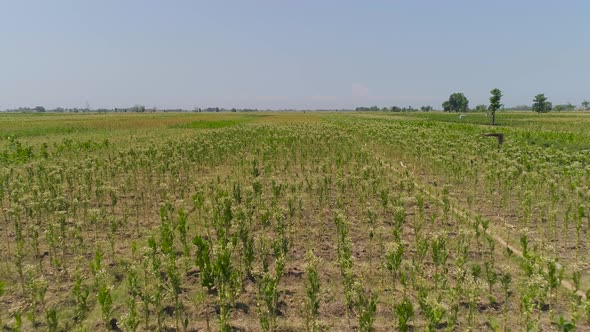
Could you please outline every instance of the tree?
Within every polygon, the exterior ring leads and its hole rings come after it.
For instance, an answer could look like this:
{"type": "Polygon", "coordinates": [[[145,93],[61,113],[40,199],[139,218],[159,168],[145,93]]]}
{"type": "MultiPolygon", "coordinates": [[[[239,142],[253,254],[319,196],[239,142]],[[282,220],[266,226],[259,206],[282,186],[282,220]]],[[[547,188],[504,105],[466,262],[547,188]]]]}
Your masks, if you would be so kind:
{"type": "Polygon", "coordinates": [[[451,110],[451,106],[449,101],[444,101],[442,104],[442,105],[444,112],[450,112],[451,110]]]}
{"type": "Polygon", "coordinates": [[[584,110],[588,110],[590,107],[590,102],[586,100],[584,100],[581,104],[581,105],[583,109],[584,110]]]}
{"type": "Polygon", "coordinates": [[[454,93],[452,94],[451,94],[448,101],[443,102],[442,106],[445,112],[466,112],[468,109],[468,100],[464,95],[463,93],[454,93]]]}
{"type": "Polygon", "coordinates": [[[141,113],[145,112],[146,109],[145,106],[144,106],[137,104],[136,105],[130,108],[129,111],[132,112],[137,112],[141,113]]]}
{"type": "Polygon", "coordinates": [[[531,107],[527,105],[516,105],[516,106],[509,108],[512,110],[522,111],[526,111],[531,110],[531,107]]]}
{"type": "Polygon", "coordinates": [[[474,111],[479,112],[486,112],[488,109],[489,108],[482,104],[481,105],[477,105],[474,110],[474,111]]]}
{"type": "Polygon", "coordinates": [[[571,111],[575,110],[575,105],[571,104],[572,103],[569,103],[565,104],[555,105],[553,108],[553,110],[560,112],[563,111],[571,111]]]}
{"type": "Polygon", "coordinates": [[[539,94],[537,95],[536,95],[533,101],[534,102],[532,108],[533,111],[539,113],[546,113],[552,110],[552,103],[547,101],[548,98],[543,94],[539,94]]]}
{"type": "Polygon", "coordinates": [[[501,90],[500,90],[496,88],[490,91],[491,95],[490,99],[489,97],[490,104],[488,108],[490,112],[491,116],[491,125],[495,125],[495,117],[496,111],[502,107],[503,106],[501,103],[502,94],[501,90]]]}
{"type": "Polygon", "coordinates": [[[37,106],[33,109],[37,112],[44,112],[47,110],[42,106],[37,106]]]}
{"type": "Polygon", "coordinates": [[[423,106],[419,109],[421,109],[421,111],[426,112],[432,111],[433,110],[432,106],[423,106]]]}

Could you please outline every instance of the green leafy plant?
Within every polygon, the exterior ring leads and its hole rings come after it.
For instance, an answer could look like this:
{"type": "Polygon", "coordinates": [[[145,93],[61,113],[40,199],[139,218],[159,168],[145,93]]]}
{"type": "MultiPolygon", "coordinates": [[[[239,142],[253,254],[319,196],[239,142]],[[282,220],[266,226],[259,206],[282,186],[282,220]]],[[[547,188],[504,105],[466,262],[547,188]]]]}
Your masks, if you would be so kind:
{"type": "Polygon", "coordinates": [[[127,330],[133,332],[137,331],[138,328],[140,324],[140,319],[137,312],[135,299],[131,298],[128,298],[126,304],[127,302],[128,311],[127,315],[124,317],[123,322],[124,325],[127,330]]]}
{"type": "Polygon", "coordinates": [[[358,317],[359,331],[372,331],[374,322],[376,318],[377,304],[377,298],[376,294],[372,294],[371,292],[367,292],[362,289],[362,287],[357,287],[357,297],[355,305],[358,317]]]}
{"type": "Polygon", "coordinates": [[[320,282],[318,272],[318,267],[321,261],[312,251],[308,251],[306,255],[306,264],[305,268],[306,276],[306,291],[307,299],[305,304],[306,320],[306,331],[317,331],[319,327],[317,321],[319,313],[320,301],[320,282]]]}
{"type": "Polygon", "coordinates": [[[80,321],[84,319],[89,310],[88,302],[88,298],[90,293],[89,287],[83,284],[83,279],[81,275],[77,275],[74,285],[72,289],[72,293],[76,304],[76,320],[80,321]]]}
{"type": "Polygon", "coordinates": [[[58,331],[58,324],[59,326],[57,310],[53,306],[46,311],[46,321],[48,329],[48,331],[53,332],[58,331]]]}
{"type": "Polygon", "coordinates": [[[409,299],[405,298],[403,300],[394,306],[395,313],[398,319],[398,327],[397,327],[400,331],[405,332],[409,331],[410,327],[409,322],[413,318],[414,314],[414,308],[412,304],[409,299]]]}
{"type": "Polygon", "coordinates": [[[200,271],[200,275],[201,285],[205,287],[210,290],[214,287],[214,273],[210,255],[210,249],[211,245],[209,241],[206,240],[202,237],[197,235],[193,240],[193,244],[197,247],[196,258],[195,264],[199,267],[200,271]]]}
{"type": "Polygon", "coordinates": [[[107,330],[109,329],[112,312],[112,307],[113,303],[111,294],[111,290],[105,285],[103,285],[98,289],[97,300],[101,310],[101,315],[104,325],[107,330]]]}

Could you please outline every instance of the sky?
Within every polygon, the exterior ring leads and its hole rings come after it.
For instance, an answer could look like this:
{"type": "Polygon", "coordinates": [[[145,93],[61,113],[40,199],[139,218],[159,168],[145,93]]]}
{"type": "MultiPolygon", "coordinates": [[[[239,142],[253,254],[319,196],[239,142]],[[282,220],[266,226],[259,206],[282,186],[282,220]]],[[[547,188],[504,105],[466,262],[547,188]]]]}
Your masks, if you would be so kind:
{"type": "Polygon", "coordinates": [[[414,106],[431,105],[437,108],[452,92],[464,92],[473,107],[487,102],[491,88],[501,88],[505,106],[530,104],[535,94],[545,93],[554,104],[571,102],[577,104],[590,97],[590,1],[520,0],[405,0],[372,1],[324,0],[212,0],[208,1],[152,0],[18,0],[0,0],[0,109],[24,106],[113,108],[137,105],[162,108],[226,107],[272,109],[337,109],[361,106],[414,106]]]}

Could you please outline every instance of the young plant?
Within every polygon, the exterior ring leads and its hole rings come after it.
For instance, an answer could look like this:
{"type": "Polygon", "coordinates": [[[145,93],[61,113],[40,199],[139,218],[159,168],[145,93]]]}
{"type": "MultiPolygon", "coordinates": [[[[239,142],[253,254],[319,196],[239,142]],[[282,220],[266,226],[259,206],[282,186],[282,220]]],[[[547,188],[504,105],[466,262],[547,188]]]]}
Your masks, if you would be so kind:
{"type": "Polygon", "coordinates": [[[558,267],[558,263],[554,260],[549,260],[547,263],[547,271],[545,275],[546,280],[548,285],[548,289],[549,295],[548,293],[549,300],[552,300],[554,294],[556,289],[560,286],[563,278],[564,270],[563,268],[558,267]]]}
{"type": "Polygon", "coordinates": [[[404,249],[403,242],[400,242],[393,245],[388,251],[385,256],[386,261],[385,265],[386,269],[390,272],[392,279],[392,287],[395,291],[397,277],[399,279],[400,268],[403,258],[404,249]]]}
{"type": "Polygon", "coordinates": [[[493,288],[496,283],[497,283],[498,279],[498,275],[497,273],[490,262],[485,262],[484,266],[485,268],[485,275],[488,287],[488,297],[491,303],[495,303],[497,301],[496,300],[493,294],[493,288]]]}
{"type": "Polygon", "coordinates": [[[213,266],[210,255],[211,245],[209,241],[198,235],[193,239],[193,243],[197,248],[195,264],[199,267],[200,271],[200,275],[201,285],[211,291],[214,285],[215,281],[213,266]]]}
{"type": "Polygon", "coordinates": [[[408,332],[410,328],[409,322],[413,318],[414,314],[414,308],[412,304],[408,298],[404,298],[402,301],[394,306],[395,313],[398,319],[398,330],[404,332],[408,332]]]}
{"type": "Polygon", "coordinates": [[[576,330],[576,326],[575,321],[569,321],[565,319],[561,314],[558,319],[555,322],[556,326],[557,324],[558,331],[563,332],[571,332],[576,330]]]}
{"type": "Polygon", "coordinates": [[[306,264],[305,268],[306,276],[306,291],[307,299],[305,304],[306,320],[306,330],[314,332],[319,330],[317,320],[319,312],[320,302],[319,296],[320,294],[320,283],[317,268],[321,261],[311,250],[306,255],[306,264]]]}
{"type": "MultiPolygon", "coordinates": [[[[3,297],[5,290],[4,291],[5,283],[5,282],[0,280],[0,300],[3,297]]],[[[2,314],[0,314],[0,326],[3,326],[2,318],[2,314]]]]}
{"type": "Polygon", "coordinates": [[[94,277],[95,284],[95,288],[98,289],[101,281],[99,277],[100,277],[100,273],[102,270],[102,263],[103,253],[99,245],[96,249],[95,254],[93,259],[90,263],[90,268],[92,273],[94,277]]]}
{"type": "Polygon", "coordinates": [[[182,304],[180,301],[179,297],[182,291],[181,286],[181,279],[179,271],[174,262],[171,262],[167,270],[167,274],[169,283],[169,286],[173,296],[174,300],[175,307],[174,314],[175,315],[176,331],[180,330],[179,327],[180,313],[182,308],[182,304]]]}
{"type": "Polygon", "coordinates": [[[181,208],[178,212],[177,231],[178,229],[180,240],[183,246],[183,253],[184,257],[189,257],[190,253],[190,252],[187,239],[188,228],[187,227],[187,217],[185,211],[181,208]]]}
{"type": "Polygon", "coordinates": [[[254,238],[250,229],[249,225],[243,212],[238,219],[239,223],[239,227],[238,236],[241,242],[242,248],[242,255],[243,267],[242,274],[247,278],[252,278],[252,265],[254,261],[255,257],[255,253],[254,238]]]}
{"type": "Polygon", "coordinates": [[[228,243],[225,247],[221,246],[217,247],[217,256],[215,259],[213,266],[213,271],[215,279],[215,285],[217,288],[218,301],[220,309],[219,310],[219,317],[220,329],[224,331],[228,331],[232,328],[229,324],[230,312],[230,306],[233,302],[235,297],[237,281],[238,275],[235,270],[231,260],[231,255],[234,248],[228,243]]]}
{"type": "Polygon", "coordinates": [[[54,332],[58,331],[58,324],[59,326],[57,311],[54,307],[50,307],[46,312],[46,321],[48,329],[49,332],[54,332]]]}
{"type": "Polygon", "coordinates": [[[89,287],[83,284],[83,280],[81,275],[77,275],[72,291],[76,305],[75,316],[77,321],[81,321],[85,318],[87,313],[89,309],[87,301],[90,293],[89,287]]]}
{"type": "Polygon", "coordinates": [[[278,310],[278,302],[279,292],[278,285],[283,275],[285,263],[285,253],[279,250],[280,246],[277,245],[275,251],[275,268],[274,275],[269,272],[264,273],[258,282],[259,284],[259,299],[258,308],[261,326],[264,331],[275,331],[276,327],[276,318],[278,310]]]}
{"type": "Polygon", "coordinates": [[[138,328],[140,324],[140,319],[137,312],[135,299],[133,298],[128,298],[127,301],[128,312],[127,314],[123,319],[123,324],[127,330],[128,331],[133,332],[137,331],[138,328]]]}
{"type": "Polygon", "coordinates": [[[109,329],[112,312],[112,307],[113,303],[110,289],[106,285],[102,285],[99,289],[97,296],[98,304],[100,305],[101,313],[102,320],[104,325],[107,330],[109,329]]]}
{"type": "Polygon", "coordinates": [[[449,254],[446,248],[446,239],[441,236],[437,236],[431,243],[432,252],[432,256],[435,267],[434,279],[435,283],[435,288],[437,291],[441,280],[444,276],[439,273],[441,268],[446,271],[445,264],[449,254]]]}
{"type": "Polygon", "coordinates": [[[259,298],[258,309],[260,317],[260,323],[263,331],[274,331],[276,324],[276,305],[278,301],[278,288],[277,279],[269,273],[265,273],[258,281],[259,287],[259,298]]]}
{"type": "Polygon", "coordinates": [[[507,323],[508,317],[509,301],[510,293],[511,295],[510,288],[510,284],[512,280],[511,274],[505,273],[500,276],[500,284],[501,284],[504,296],[504,303],[503,310],[504,324],[505,330],[506,332],[508,321],[507,323]]]}
{"type": "Polygon", "coordinates": [[[335,223],[337,228],[337,261],[342,277],[342,281],[344,288],[344,292],[346,303],[348,321],[350,321],[350,311],[353,310],[355,297],[354,286],[355,276],[353,271],[352,250],[352,244],[349,235],[349,228],[347,222],[342,214],[338,214],[335,219],[335,223]]]}
{"type": "Polygon", "coordinates": [[[19,308],[14,314],[14,318],[15,322],[14,321],[13,331],[18,332],[22,331],[22,324],[23,326],[22,319],[22,312],[19,308]]]}
{"type": "Polygon", "coordinates": [[[33,271],[35,267],[27,266],[27,278],[26,285],[28,300],[31,306],[31,310],[28,317],[34,327],[37,323],[36,317],[37,311],[45,306],[45,298],[47,290],[48,285],[46,281],[43,277],[35,277],[33,271]]]}
{"type": "Polygon", "coordinates": [[[440,324],[447,310],[441,305],[441,298],[439,297],[438,299],[428,295],[428,290],[424,287],[419,287],[419,304],[422,311],[428,319],[428,326],[427,328],[429,332],[436,331],[440,324]]]}
{"type": "Polygon", "coordinates": [[[373,331],[373,325],[375,321],[376,317],[377,303],[377,298],[376,294],[369,292],[364,291],[360,285],[357,289],[357,299],[355,304],[358,318],[359,331],[373,331]]]}

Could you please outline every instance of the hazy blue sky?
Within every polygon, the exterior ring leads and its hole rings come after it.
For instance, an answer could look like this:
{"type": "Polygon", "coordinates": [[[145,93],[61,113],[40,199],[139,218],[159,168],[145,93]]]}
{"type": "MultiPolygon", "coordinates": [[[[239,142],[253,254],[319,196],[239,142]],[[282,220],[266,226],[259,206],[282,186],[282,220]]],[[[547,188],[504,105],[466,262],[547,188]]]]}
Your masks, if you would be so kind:
{"type": "Polygon", "coordinates": [[[472,106],[487,101],[489,90],[496,87],[504,91],[506,105],[529,103],[536,93],[544,92],[555,103],[579,103],[590,96],[590,1],[498,0],[366,1],[323,0],[263,1],[234,1],[60,0],[0,0],[0,109],[34,105],[77,107],[113,107],[140,104],[164,108],[180,107],[345,108],[368,106],[439,105],[451,92],[464,91],[472,106]]]}

